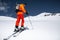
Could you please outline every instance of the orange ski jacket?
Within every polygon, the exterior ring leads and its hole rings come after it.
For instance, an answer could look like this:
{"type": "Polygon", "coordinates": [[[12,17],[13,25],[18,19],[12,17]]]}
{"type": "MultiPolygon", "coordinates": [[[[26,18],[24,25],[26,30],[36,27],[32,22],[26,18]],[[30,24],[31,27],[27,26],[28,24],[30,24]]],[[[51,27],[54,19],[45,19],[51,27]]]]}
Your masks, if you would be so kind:
{"type": "Polygon", "coordinates": [[[24,4],[20,4],[18,9],[19,11],[18,10],[17,15],[23,14],[26,13],[25,5],[24,4]]]}

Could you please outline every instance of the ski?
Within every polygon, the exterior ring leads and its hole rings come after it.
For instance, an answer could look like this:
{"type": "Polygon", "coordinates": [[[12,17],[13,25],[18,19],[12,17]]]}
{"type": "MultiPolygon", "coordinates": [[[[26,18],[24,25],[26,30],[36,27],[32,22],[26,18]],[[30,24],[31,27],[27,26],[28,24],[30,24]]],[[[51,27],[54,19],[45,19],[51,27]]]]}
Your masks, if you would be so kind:
{"type": "Polygon", "coordinates": [[[29,28],[25,27],[25,29],[23,30],[18,30],[20,31],[16,34],[12,36],[14,37],[17,37],[20,33],[26,30],[29,30],[29,28]]]}
{"type": "Polygon", "coordinates": [[[8,37],[3,39],[3,40],[7,40],[11,38],[11,37],[17,33],[19,32],[15,32],[9,36],[8,37]]]}
{"type": "Polygon", "coordinates": [[[2,39],[4,40],[8,40],[12,37],[16,37],[22,32],[29,29],[30,28],[25,27],[25,29],[23,30],[20,29],[18,32],[15,32],[6,38],[2,39]]]}
{"type": "Polygon", "coordinates": [[[16,37],[23,31],[25,30],[19,30],[20,31],[16,34],[12,36],[15,37],[16,37]]]}

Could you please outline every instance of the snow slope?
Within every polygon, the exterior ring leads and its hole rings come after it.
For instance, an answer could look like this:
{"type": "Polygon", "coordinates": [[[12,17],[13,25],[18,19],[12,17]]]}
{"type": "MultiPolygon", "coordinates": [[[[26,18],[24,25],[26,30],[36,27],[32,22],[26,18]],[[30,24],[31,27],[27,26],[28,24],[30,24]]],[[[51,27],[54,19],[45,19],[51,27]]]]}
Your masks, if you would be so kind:
{"type": "MultiPolygon", "coordinates": [[[[25,18],[25,26],[29,27],[30,28],[30,30],[27,30],[21,33],[20,35],[18,35],[17,37],[12,37],[9,40],[60,40],[60,16],[43,16],[44,14],[40,14],[36,16],[30,16],[25,18]],[[30,21],[32,22],[32,25],[30,24],[29,19],[30,19],[30,21]],[[33,27],[33,30],[32,30],[32,27],[33,27]]],[[[14,27],[15,26],[15,21],[16,19],[15,18],[11,18],[11,17],[0,16],[0,40],[3,40],[3,38],[5,38],[7,37],[13,33],[14,27]]],[[[45,13],[46,14],[46,13],[45,13]]]]}

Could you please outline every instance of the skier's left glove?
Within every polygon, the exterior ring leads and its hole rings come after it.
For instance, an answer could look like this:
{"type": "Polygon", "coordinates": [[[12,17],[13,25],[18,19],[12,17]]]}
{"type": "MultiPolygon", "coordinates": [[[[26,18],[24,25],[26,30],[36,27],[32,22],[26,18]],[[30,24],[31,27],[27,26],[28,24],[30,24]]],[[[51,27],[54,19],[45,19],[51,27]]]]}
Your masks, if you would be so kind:
{"type": "Polygon", "coordinates": [[[16,13],[20,10],[16,9],[16,13]]]}

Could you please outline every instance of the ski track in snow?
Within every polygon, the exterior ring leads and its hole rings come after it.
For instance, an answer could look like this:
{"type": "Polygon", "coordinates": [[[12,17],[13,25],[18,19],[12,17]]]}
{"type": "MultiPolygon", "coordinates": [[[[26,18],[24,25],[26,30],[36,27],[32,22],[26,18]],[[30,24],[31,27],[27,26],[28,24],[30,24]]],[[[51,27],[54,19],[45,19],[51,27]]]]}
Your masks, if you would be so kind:
{"type": "MultiPolygon", "coordinates": [[[[45,16],[36,15],[38,16],[32,16],[34,17],[30,16],[30,20],[32,23],[32,27],[28,19],[28,17],[25,18],[25,28],[26,26],[31,30],[22,31],[24,32],[20,33],[17,37],[12,37],[8,40],[60,40],[60,16],[49,16],[43,17],[45,16]],[[32,29],[33,26],[33,31],[32,29]]],[[[3,38],[6,38],[13,33],[15,24],[15,21],[16,19],[9,17],[0,16],[0,40],[3,40],[3,38]]]]}

